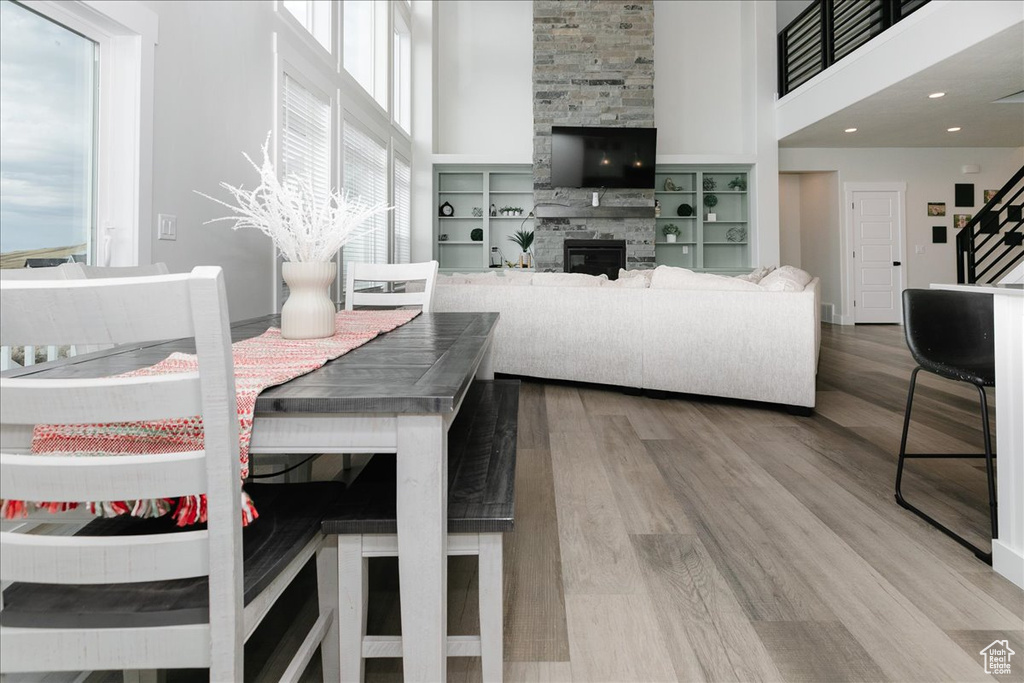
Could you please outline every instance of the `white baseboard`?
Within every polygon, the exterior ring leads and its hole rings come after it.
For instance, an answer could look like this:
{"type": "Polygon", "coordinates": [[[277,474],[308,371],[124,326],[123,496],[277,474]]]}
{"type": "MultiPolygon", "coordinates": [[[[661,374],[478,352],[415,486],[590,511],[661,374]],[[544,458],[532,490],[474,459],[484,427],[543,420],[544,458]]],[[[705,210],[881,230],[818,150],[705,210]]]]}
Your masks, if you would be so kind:
{"type": "Polygon", "coordinates": [[[1024,553],[1010,547],[997,539],[992,541],[993,570],[1024,590],[1024,553]]]}

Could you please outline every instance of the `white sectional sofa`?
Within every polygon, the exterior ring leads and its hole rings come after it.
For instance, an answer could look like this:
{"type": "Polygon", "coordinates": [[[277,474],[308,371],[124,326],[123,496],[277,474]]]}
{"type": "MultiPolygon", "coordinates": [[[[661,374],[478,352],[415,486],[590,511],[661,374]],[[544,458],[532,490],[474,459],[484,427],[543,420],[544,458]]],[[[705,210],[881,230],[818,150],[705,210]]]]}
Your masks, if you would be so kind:
{"type": "Polygon", "coordinates": [[[494,368],[500,373],[779,403],[806,409],[815,406],[815,380],[820,339],[819,320],[819,283],[816,277],[803,286],[788,286],[799,291],[768,291],[755,284],[739,289],[718,290],[716,286],[740,287],[723,281],[731,278],[659,270],[641,282],[607,281],[580,275],[515,273],[506,278],[493,272],[467,281],[460,277],[440,278],[435,290],[434,311],[492,311],[501,313],[494,344],[494,368]],[[682,284],[674,280],[675,275],[686,275],[682,284]]]}

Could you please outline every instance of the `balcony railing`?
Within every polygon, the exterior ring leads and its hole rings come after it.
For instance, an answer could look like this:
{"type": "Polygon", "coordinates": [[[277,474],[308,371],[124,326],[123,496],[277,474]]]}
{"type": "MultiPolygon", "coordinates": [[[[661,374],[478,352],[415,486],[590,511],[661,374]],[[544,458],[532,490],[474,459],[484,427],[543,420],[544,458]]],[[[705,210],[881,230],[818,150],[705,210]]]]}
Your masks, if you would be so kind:
{"type": "Polygon", "coordinates": [[[816,0],[778,34],[779,96],[787,94],[927,3],[930,0],[816,0]]]}

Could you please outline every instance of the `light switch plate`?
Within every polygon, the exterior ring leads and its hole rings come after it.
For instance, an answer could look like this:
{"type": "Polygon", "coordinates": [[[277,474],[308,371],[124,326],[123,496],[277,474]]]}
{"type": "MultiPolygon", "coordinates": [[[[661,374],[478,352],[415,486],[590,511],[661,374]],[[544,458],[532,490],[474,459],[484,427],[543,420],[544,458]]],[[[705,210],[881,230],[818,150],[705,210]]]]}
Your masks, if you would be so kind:
{"type": "Polygon", "coordinates": [[[684,254],[684,255],[689,253],[689,247],[687,246],[682,246],[682,254],[684,254]]]}
{"type": "Polygon", "coordinates": [[[925,247],[922,245],[915,245],[915,253],[918,254],[924,254],[925,252],[925,247]]]}
{"type": "Polygon", "coordinates": [[[158,214],[158,240],[176,240],[176,216],[168,214],[158,214]]]}

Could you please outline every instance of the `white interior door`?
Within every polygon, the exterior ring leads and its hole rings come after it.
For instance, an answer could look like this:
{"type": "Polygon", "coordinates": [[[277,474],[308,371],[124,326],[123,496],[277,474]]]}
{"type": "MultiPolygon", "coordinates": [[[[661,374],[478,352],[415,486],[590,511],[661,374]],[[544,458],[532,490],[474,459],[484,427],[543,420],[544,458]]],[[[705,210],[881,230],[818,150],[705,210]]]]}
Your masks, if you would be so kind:
{"type": "Polygon", "coordinates": [[[900,205],[900,193],[896,191],[858,191],[852,192],[853,259],[854,271],[854,322],[859,323],[900,323],[902,318],[901,303],[902,276],[902,213],[900,205]]]}

